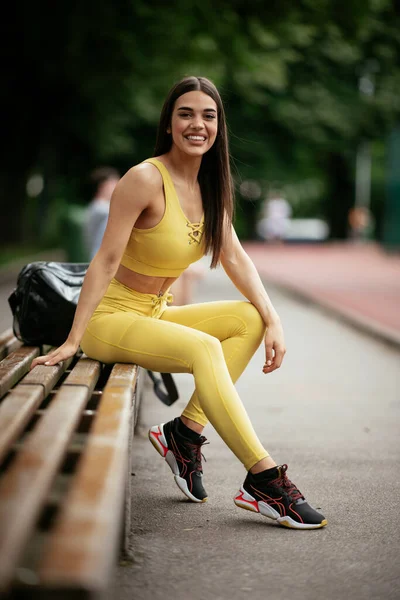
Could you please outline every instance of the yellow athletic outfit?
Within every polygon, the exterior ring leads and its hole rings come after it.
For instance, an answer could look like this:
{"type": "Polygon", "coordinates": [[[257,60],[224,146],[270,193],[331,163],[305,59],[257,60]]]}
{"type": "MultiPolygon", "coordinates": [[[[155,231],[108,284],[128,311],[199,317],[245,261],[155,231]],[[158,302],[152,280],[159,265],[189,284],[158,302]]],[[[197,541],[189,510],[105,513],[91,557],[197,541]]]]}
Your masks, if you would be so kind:
{"type": "MultiPolygon", "coordinates": [[[[244,301],[223,301],[183,306],[167,306],[172,296],[167,292],[160,296],[135,291],[113,279],[89,322],[81,343],[82,350],[89,356],[106,363],[121,362],[133,363],[156,372],[193,373],[196,388],[182,415],[204,426],[209,420],[224,441],[247,469],[268,455],[256,435],[234,385],[262,341],[265,326],[258,311],[251,303],[244,301]]],[[[177,277],[192,263],[204,256],[203,232],[204,220],[192,224],[184,215],[171,178],[164,164],[156,159],[147,159],[161,172],[165,196],[165,211],[160,223],[149,229],[133,229],[121,262],[126,267],[141,274],[166,277],[177,277]]]]}

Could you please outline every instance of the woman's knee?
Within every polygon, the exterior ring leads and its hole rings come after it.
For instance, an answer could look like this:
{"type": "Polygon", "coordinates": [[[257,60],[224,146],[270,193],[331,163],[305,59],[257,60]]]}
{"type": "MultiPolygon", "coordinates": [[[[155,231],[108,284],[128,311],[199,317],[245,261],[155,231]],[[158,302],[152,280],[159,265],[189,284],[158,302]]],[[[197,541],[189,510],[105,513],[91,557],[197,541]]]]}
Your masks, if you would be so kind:
{"type": "Polygon", "coordinates": [[[240,314],[241,318],[245,321],[247,331],[252,335],[258,337],[262,337],[266,330],[266,326],[259,312],[255,306],[249,302],[244,301],[240,303],[240,314]]]}
{"type": "Polygon", "coordinates": [[[221,343],[217,338],[207,333],[199,332],[201,334],[196,336],[196,342],[194,350],[195,355],[212,359],[213,361],[221,357],[223,357],[223,353],[221,343]]]}

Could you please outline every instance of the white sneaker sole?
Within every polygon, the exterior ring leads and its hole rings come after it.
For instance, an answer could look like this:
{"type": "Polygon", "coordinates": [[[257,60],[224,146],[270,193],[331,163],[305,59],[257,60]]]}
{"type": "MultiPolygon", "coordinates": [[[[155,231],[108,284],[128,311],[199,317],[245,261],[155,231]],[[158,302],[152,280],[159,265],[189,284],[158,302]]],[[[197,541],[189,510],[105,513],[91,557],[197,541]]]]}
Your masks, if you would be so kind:
{"type": "Polygon", "coordinates": [[[277,521],[279,524],[288,528],[297,529],[316,529],[321,528],[327,525],[327,519],[324,519],[321,523],[317,524],[298,523],[288,516],[281,517],[279,513],[268,504],[262,501],[258,501],[241,487],[237,494],[234,497],[234,503],[240,508],[253,512],[258,513],[264,516],[277,521]]]}
{"type": "Polygon", "coordinates": [[[203,503],[207,501],[207,497],[201,500],[193,496],[189,490],[185,479],[180,476],[178,465],[174,455],[168,448],[164,433],[163,424],[151,427],[148,433],[149,440],[158,452],[165,460],[169,466],[174,476],[175,481],[180,490],[184,493],[184,495],[192,501],[198,503],[203,503]]]}

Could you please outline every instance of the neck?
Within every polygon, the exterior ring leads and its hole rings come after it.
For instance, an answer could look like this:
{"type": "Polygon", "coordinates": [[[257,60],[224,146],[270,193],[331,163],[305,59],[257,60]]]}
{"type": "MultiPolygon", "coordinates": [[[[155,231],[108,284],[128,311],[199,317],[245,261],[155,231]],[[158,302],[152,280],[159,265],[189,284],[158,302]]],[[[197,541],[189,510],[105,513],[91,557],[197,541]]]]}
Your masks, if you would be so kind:
{"type": "Polygon", "coordinates": [[[172,172],[178,176],[179,178],[190,186],[194,186],[197,184],[197,180],[202,160],[202,156],[194,156],[196,157],[189,156],[174,146],[168,153],[164,155],[172,172]]]}

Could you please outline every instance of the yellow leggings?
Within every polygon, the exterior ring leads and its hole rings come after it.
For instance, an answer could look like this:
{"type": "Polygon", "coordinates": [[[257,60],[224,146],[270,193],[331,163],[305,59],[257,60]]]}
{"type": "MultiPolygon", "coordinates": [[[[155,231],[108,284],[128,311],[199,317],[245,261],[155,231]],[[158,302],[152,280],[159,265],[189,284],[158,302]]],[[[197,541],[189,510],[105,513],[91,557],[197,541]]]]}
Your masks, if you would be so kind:
{"type": "Polygon", "coordinates": [[[90,357],[106,363],[121,362],[134,363],[144,368],[158,372],[182,373],[193,373],[196,388],[182,415],[204,426],[209,421],[227,445],[248,470],[268,454],[257,437],[234,385],[262,341],[266,329],[258,311],[251,303],[244,301],[222,301],[182,306],[166,307],[171,295],[158,296],[136,292],[113,279],[106,294],[91,318],[81,343],[82,351],[90,357]]]}

